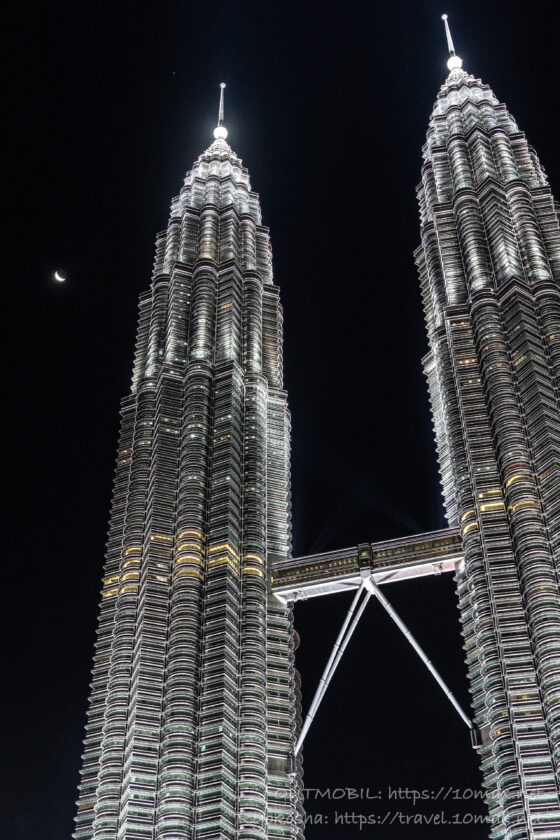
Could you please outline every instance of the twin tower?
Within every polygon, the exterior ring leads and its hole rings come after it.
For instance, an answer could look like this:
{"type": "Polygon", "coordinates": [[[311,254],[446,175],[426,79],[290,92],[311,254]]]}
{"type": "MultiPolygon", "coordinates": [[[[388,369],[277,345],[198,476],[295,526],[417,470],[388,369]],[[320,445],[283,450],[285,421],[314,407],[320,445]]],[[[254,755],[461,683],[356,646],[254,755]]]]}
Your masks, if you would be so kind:
{"type": "MultiPolygon", "coordinates": [[[[296,745],[301,728],[300,694],[295,666],[292,605],[299,588],[279,590],[290,568],[304,587],[306,573],[316,590],[339,574],[340,562],[299,563],[290,556],[290,421],[282,372],[282,308],[273,279],[269,235],[246,169],[227,143],[222,100],[215,142],[197,159],[172,207],[167,230],[158,236],[151,288],[142,296],[131,392],[122,401],[120,438],[78,804],[75,840],[302,840],[304,822],[301,761],[296,745]]],[[[421,244],[416,253],[430,349],[425,362],[449,531],[439,536],[441,545],[451,546],[478,740],[489,810],[489,835],[497,840],[560,838],[560,218],[538,158],[511,116],[486,84],[463,71],[450,41],[449,75],[441,88],[430,118],[419,189],[421,244]]],[[[420,537],[405,566],[410,570],[429,542],[420,537]]]]}

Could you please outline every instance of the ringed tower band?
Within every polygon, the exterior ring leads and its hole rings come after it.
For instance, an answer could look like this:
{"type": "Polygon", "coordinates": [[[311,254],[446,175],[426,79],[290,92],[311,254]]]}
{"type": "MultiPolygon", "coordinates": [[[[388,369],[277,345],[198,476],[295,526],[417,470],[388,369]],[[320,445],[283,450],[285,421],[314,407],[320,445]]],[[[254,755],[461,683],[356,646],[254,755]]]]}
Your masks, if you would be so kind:
{"type": "Polygon", "coordinates": [[[172,206],[167,230],[158,235],[151,288],[142,294],[131,391],[122,401],[119,445],[75,833],[75,840],[303,840],[302,743],[369,598],[388,612],[467,724],[481,762],[492,840],[553,840],[560,837],[560,214],[539,159],[507,109],[484,82],[463,70],[444,14],[450,70],[431,111],[418,189],[421,242],[416,254],[429,348],[425,364],[448,528],[441,531],[302,557],[291,557],[290,420],[282,372],[282,308],[273,278],[269,235],[246,169],[227,143],[222,83],[215,140],[194,164],[172,206]],[[384,584],[445,572],[455,574],[473,708],[466,714],[389,602],[384,584]],[[294,665],[293,602],[351,590],[354,596],[302,728],[299,677],[294,665]]]}
{"type": "Polygon", "coordinates": [[[421,223],[421,245],[416,253],[430,349],[424,361],[429,387],[447,521],[460,529],[464,557],[457,567],[457,586],[476,724],[483,738],[480,750],[493,837],[512,839],[560,837],[560,399],[560,217],[539,159],[509,112],[488,86],[463,70],[444,17],[449,49],[448,74],[434,105],[423,152],[422,180],[418,189],[421,223]]]}
{"type": "Polygon", "coordinates": [[[286,775],[286,759],[293,753],[300,708],[291,606],[271,593],[271,569],[290,554],[290,422],[282,370],[282,307],[273,277],[269,232],[262,224],[259,198],[251,189],[248,173],[226,140],[222,84],[215,139],[186,176],[178,198],[173,199],[167,230],[158,235],[151,288],[142,295],[131,391],[121,404],[121,427],[77,817],[76,840],[128,840],[146,838],[191,838],[260,840],[269,837],[302,838],[301,775],[286,775]]]}

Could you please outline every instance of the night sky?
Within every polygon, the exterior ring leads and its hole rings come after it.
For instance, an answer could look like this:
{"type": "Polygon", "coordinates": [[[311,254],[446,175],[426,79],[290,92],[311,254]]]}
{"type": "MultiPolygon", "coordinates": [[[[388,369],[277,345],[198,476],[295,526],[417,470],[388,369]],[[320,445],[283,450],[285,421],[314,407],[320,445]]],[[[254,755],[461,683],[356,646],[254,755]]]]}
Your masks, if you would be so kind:
{"type": "MultiPolygon", "coordinates": [[[[4,131],[14,146],[4,158],[4,181],[13,188],[3,324],[10,340],[4,357],[5,409],[9,422],[3,445],[10,505],[3,597],[5,676],[3,823],[7,840],[61,840],[71,838],[117,438],[119,400],[129,389],[139,293],[149,285],[155,234],[166,227],[170,202],[196,157],[210,144],[216,120],[219,82],[226,81],[226,118],[230,144],[248,168],[272,236],[275,282],[281,286],[285,313],[285,370],[293,424],[292,481],[295,556],[445,527],[421,358],[427,349],[413,250],[420,241],[414,188],[420,177],[421,150],[433,101],[448,71],[441,12],[449,12],[456,47],[466,69],[489,83],[535,146],[557,196],[560,192],[558,149],[558,2],[450,2],[219,2],[54,2],[26,10],[6,36],[12,47],[7,93],[13,107],[4,131]],[[55,268],[69,277],[65,285],[52,282],[55,268]]],[[[486,838],[489,828],[472,824],[486,810],[478,798],[481,778],[465,726],[380,606],[371,602],[305,742],[305,780],[310,839],[486,838]],[[361,816],[438,814],[467,823],[450,826],[387,824],[372,829],[339,822],[361,816]],[[438,792],[444,786],[448,798],[414,803],[402,788],[438,792]],[[350,799],[345,788],[364,788],[364,797],[350,799]],[[317,798],[335,788],[334,799],[317,798]]],[[[469,701],[453,581],[446,576],[385,587],[385,591],[467,709],[469,701]]],[[[305,708],[311,698],[349,602],[340,594],[296,606],[305,708]]]]}

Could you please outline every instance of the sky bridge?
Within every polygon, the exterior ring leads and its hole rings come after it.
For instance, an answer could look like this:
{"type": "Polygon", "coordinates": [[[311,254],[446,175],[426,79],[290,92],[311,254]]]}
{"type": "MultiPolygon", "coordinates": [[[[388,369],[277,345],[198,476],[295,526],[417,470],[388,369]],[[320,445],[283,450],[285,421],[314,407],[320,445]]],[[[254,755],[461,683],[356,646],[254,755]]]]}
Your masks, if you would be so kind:
{"type": "Polygon", "coordinates": [[[273,591],[289,601],[302,600],[358,588],[363,580],[365,570],[369,569],[375,584],[382,584],[454,571],[463,556],[459,528],[449,528],[442,530],[373,543],[365,543],[354,547],[283,560],[275,566],[273,576],[273,591]]]}

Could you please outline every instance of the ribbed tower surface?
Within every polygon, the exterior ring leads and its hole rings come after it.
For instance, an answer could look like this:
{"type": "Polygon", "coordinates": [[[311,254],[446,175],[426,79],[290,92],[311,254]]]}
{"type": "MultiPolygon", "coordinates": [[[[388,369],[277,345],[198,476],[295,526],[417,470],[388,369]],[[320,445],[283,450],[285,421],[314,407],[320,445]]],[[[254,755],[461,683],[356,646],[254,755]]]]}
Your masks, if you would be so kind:
{"type": "Polygon", "coordinates": [[[248,173],[224,139],[218,139],[197,159],[172,207],[167,230],[158,235],[151,288],[140,297],[140,313],[131,393],[122,402],[122,420],[78,808],[76,840],[190,840],[302,838],[301,773],[286,775],[286,758],[292,754],[301,710],[294,662],[292,610],[270,592],[272,565],[290,553],[290,421],[282,378],[282,309],[273,279],[268,229],[262,226],[258,196],[251,191],[248,173]]]}
{"type": "Polygon", "coordinates": [[[560,837],[560,405],[560,218],[538,158],[506,108],[480,80],[456,68],[443,84],[432,113],[423,154],[422,182],[418,188],[422,244],[415,254],[420,276],[430,349],[425,361],[448,521],[461,527],[465,560],[456,578],[476,725],[482,730],[481,760],[492,825],[491,836],[503,840],[560,837]]]}
{"type": "MultiPolygon", "coordinates": [[[[171,209],[167,230],[158,236],[152,286],[142,297],[131,393],[122,401],[122,420],[75,840],[262,840],[303,837],[301,757],[288,775],[301,720],[291,609],[271,591],[272,570],[290,554],[290,424],[282,376],[282,310],[273,278],[269,236],[246,170],[225,140],[222,91],[217,139],[196,161],[171,209]]],[[[439,93],[429,122],[420,186],[421,244],[416,253],[430,349],[425,361],[448,522],[461,530],[464,558],[457,571],[457,588],[481,759],[494,840],[557,840],[560,836],[560,217],[535,151],[488,86],[462,70],[446,22],[451,71],[439,93]]]]}

